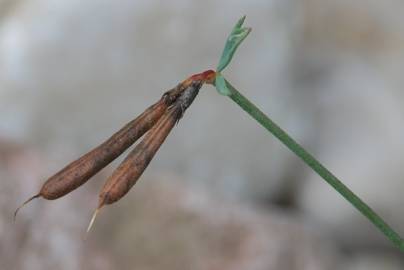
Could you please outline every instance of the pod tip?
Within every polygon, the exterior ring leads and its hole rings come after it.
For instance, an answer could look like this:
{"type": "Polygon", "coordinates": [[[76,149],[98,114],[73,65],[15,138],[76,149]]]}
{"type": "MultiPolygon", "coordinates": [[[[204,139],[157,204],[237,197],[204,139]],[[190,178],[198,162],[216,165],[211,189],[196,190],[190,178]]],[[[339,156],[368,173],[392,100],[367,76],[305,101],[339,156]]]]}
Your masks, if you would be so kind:
{"type": "Polygon", "coordinates": [[[34,199],[35,199],[41,196],[40,194],[37,194],[31,197],[22,204],[15,210],[13,220],[15,223],[17,215],[20,209],[26,205],[27,204],[34,199]]]}
{"type": "Polygon", "coordinates": [[[97,216],[101,208],[102,207],[98,207],[95,211],[91,219],[86,231],[86,236],[87,236],[92,227],[97,216]]]}

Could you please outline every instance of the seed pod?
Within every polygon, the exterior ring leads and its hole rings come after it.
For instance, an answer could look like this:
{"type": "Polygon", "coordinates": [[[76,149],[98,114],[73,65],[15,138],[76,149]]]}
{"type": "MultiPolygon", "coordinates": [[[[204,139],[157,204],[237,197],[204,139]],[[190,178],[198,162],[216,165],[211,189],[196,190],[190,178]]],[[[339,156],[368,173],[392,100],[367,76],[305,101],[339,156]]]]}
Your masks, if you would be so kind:
{"type": "Polygon", "coordinates": [[[142,141],[135,147],[107,180],[99,195],[99,204],[88,227],[87,231],[89,231],[100,208],[107,204],[111,204],[122,198],[131,188],[135,184],[146,168],[174,126],[181,118],[186,109],[189,107],[198,93],[204,81],[193,81],[183,92],[179,98],[175,102],[158,121],[154,127],[147,133],[142,141]]]}
{"type": "Polygon", "coordinates": [[[178,86],[165,93],[159,101],[147,109],[139,116],[127,124],[103,143],[73,162],[69,164],[57,173],[49,178],[43,185],[39,193],[35,195],[22,204],[14,213],[14,219],[20,208],[35,198],[42,197],[48,200],[53,200],[62,197],[80,186],[86,182],[94,175],[124,152],[130,146],[153,126],[164,113],[170,105],[172,105],[184,89],[184,85],[180,84],[178,86]]]}
{"type": "Polygon", "coordinates": [[[167,106],[163,100],[162,100],[150,107],[136,119],[130,122],[106,141],[81,157],[68,165],[47,180],[40,190],[40,194],[46,199],[51,200],[56,199],[70,192],[86,182],[91,177],[115,159],[147,131],[150,129],[166,110],[167,106]]]}

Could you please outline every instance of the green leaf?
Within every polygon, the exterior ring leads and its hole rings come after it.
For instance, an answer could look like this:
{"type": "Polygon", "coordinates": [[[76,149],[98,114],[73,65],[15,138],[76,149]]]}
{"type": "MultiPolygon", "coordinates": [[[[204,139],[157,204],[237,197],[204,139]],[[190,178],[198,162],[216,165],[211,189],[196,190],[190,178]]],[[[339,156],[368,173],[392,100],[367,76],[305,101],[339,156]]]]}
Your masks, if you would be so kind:
{"type": "Polygon", "coordinates": [[[247,27],[242,27],[243,24],[246,17],[247,16],[243,16],[236,24],[234,27],[227,40],[220,59],[219,63],[217,67],[217,71],[220,72],[225,69],[230,62],[234,54],[238,47],[251,31],[251,28],[247,27]]]}

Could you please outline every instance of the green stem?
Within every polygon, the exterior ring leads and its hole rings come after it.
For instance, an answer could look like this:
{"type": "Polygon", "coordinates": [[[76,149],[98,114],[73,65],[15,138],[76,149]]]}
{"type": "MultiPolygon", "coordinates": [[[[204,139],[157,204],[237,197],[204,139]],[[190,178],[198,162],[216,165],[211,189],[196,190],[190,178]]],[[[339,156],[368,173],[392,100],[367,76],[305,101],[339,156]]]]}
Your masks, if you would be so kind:
{"type": "Polygon", "coordinates": [[[245,111],[276,137],[293,152],[298,156],[328,183],[374,224],[381,232],[403,252],[404,252],[404,242],[398,234],[377,214],[365,203],[357,196],[335,176],[310,154],[275,123],[270,119],[258,108],[239,92],[226,80],[227,88],[231,91],[229,97],[241,107],[245,111]]]}

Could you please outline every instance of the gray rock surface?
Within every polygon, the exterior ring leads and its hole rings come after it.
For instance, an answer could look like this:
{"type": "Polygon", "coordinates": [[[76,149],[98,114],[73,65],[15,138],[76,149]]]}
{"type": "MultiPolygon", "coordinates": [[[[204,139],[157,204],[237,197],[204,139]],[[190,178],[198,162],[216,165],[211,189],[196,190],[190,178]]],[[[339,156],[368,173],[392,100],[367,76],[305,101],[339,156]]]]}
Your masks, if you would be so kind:
{"type": "MultiPolygon", "coordinates": [[[[305,26],[311,34],[307,36],[305,56],[302,62],[307,64],[306,69],[319,76],[307,82],[305,88],[310,90],[313,101],[311,111],[315,124],[316,135],[311,139],[314,154],[349,187],[361,197],[396,229],[400,232],[404,232],[404,217],[402,213],[404,198],[401,194],[404,188],[402,161],[404,157],[403,128],[404,117],[402,87],[402,76],[392,71],[400,65],[404,56],[403,43],[404,34],[387,20],[396,20],[397,24],[404,23],[399,11],[401,6],[394,9],[392,3],[387,4],[371,1],[363,5],[355,3],[328,1],[309,1],[307,8],[309,19],[305,26]],[[322,4],[322,9],[313,7],[322,4]],[[342,27],[349,22],[349,27],[342,27]]],[[[378,231],[340,196],[311,171],[305,170],[308,180],[301,185],[298,203],[315,223],[320,223],[343,244],[350,247],[393,247],[378,231]]]]}
{"type": "MultiPolygon", "coordinates": [[[[21,210],[16,223],[12,224],[12,210],[18,205],[21,194],[15,194],[5,189],[0,190],[2,201],[2,217],[0,221],[0,269],[130,269],[240,269],[301,269],[305,270],[336,269],[338,254],[333,244],[319,233],[305,226],[301,219],[282,213],[275,209],[270,210],[256,209],[251,205],[221,198],[200,190],[192,185],[187,185],[175,175],[147,173],[126,197],[112,206],[107,206],[101,211],[91,232],[84,241],[85,228],[92,211],[95,207],[101,178],[105,178],[107,173],[112,173],[110,169],[84,187],[61,199],[54,201],[36,200],[21,210]]],[[[32,192],[32,187],[28,187],[25,181],[29,180],[38,184],[41,164],[46,163],[46,158],[41,159],[28,149],[9,147],[14,154],[8,154],[0,148],[0,157],[7,162],[1,168],[3,173],[2,177],[9,179],[22,179],[20,167],[24,165],[24,171],[27,175],[24,181],[19,180],[13,183],[20,186],[21,193],[32,192]]]]}

